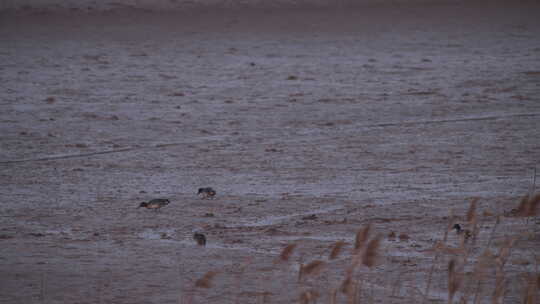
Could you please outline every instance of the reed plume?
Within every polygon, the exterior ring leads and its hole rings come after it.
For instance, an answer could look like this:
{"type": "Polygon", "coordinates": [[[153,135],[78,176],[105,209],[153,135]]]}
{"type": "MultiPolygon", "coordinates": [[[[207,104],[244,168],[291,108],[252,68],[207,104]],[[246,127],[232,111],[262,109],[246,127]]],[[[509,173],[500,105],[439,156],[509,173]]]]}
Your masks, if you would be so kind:
{"type": "Polygon", "coordinates": [[[285,247],[284,248],[280,253],[278,261],[282,261],[284,262],[288,261],[292,254],[293,254],[295,247],[296,249],[297,244],[293,244],[295,243],[291,244],[290,244],[285,247]]]}
{"type": "Polygon", "coordinates": [[[320,260],[315,260],[302,267],[301,271],[302,275],[302,276],[307,275],[317,274],[324,266],[325,264],[326,263],[320,260]]]}
{"type": "Polygon", "coordinates": [[[355,242],[355,251],[357,252],[363,247],[369,236],[371,225],[369,224],[368,223],[365,227],[359,230],[358,231],[356,235],[355,242]]]}
{"type": "Polygon", "coordinates": [[[213,271],[208,271],[202,278],[198,279],[195,283],[195,287],[204,288],[211,288],[211,284],[213,279],[217,274],[217,272],[213,271]]]}
{"type": "Polygon", "coordinates": [[[329,256],[329,259],[332,260],[338,257],[340,254],[343,248],[346,243],[343,241],[337,241],[332,247],[332,249],[329,256]]]}
{"type": "Polygon", "coordinates": [[[363,255],[362,262],[365,266],[370,267],[374,266],[375,265],[378,253],[378,248],[379,250],[381,236],[379,235],[378,235],[368,243],[366,250],[365,250],[363,255]]]}
{"type": "Polygon", "coordinates": [[[536,216],[537,212],[538,206],[540,203],[540,193],[538,194],[536,194],[533,198],[529,200],[528,205],[527,211],[526,212],[526,216],[536,216]]]}
{"type": "Polygon", "coordinates": [[[467,214],[467,221],[470,223],[472,223],[473,219],[477,218],[476,217],[476,206],[479,199],[480,198],[473,198],[469,207],[467,214]]]}
{"type": "Polygon", "coordinates": [[[525,217],[534,216],[537,214],[538,205],[540,204],[540,193],[530,197],[528,193],[522,198],[518,207],[517,210],[516,214],[519,216],[525,217]]]}

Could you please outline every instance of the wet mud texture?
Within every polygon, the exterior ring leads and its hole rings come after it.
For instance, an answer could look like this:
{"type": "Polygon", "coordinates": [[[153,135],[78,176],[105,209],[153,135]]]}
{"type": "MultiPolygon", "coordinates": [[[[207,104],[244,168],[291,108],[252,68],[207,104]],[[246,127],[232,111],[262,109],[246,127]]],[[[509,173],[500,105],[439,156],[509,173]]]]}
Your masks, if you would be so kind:
{"type": "MultiPolygon", "coordinates": [[[[413,303],[420,301],[435,254],[430,249],[443,237],[452,208],[462,223],[472,197],[479,197],[480,233],[468,261],[475,261],[486,245],[497,215],[503,216],[490,244],[496,252],[506,236],[518,236],[506,269],[507,287],[504,303],[519,303],[526,285],[522,275],[535,271],[533,253],[539,251],[539,220],[505,216],[531,187],[533,171],[540,158],[540,22],[538,5],[468,6],[454,4],[421,6],[386,5],[354,10],[231,11],[215,13],[152,13],[122,10],[104,13],[76,14],[1,15],[0,24],[0,197],[0,303],[292,303],[304,289],[317,288],[321,303],[328,303],[330,291],[342,281],[357,229],[368,223],[382,239],[378,266],[360,269],[364,282],[362,300],[377,303],[413,303]],[[297,282],[299,265],[318,258],[326,261],[332,244],[338,240],[346,241],[344,252],[317,275],[297,282]],[[143,201],[163,197],[172,202],[157,211],[135,208],[143,201]],[[273,263],[283,247],[295,241],[298,245],[287,263],[273,263]],[[194,288],[195,282],[208,271],[217,271],[210,288],[194,288]],[[200,199],[196,189],[209,186],[217,190],[215,199],[200,199]],[[194,230],[206,233],[207,246],[198,246],[192,237],[194,230]]],[[[445,303],[447,290],[446,269],[450,255],[441,255],[435,269],[429,298],[431,303],[445,303]]],[[[481,303],[489,303],[495,285],[491,276],[480,289],[481,303]]],[[[460,240],[451,232],[447,243],[456,247],[460,240]]]]}

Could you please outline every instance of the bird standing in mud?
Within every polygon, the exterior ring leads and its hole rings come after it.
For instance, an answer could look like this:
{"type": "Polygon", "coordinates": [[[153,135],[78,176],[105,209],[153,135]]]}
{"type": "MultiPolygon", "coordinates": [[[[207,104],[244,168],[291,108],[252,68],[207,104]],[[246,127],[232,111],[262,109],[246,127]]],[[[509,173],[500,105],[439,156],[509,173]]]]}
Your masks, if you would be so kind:
{"type": "Polygon", "coordinates": [[[197,195],[201,196],[203,198],[211,198],[215,196],[216,195],[216,191],[212,188],[210,187],[207,187],[203,188],[199,188],[198,191],[197,195]]]}
{"type": "Polygon", "coordinates": [[[170,203],[169,199],[166,199],[160,198],[158,199],[153,199],[147,202],[141,202],[138,208],[144,207],[145,208],[149,209],[153,209],[156,211],[162,207],[167,205],[170,203]]]}
{"type": "Polygon", "coordinates": [[[457,234],[459,235],[463,235],[466,242],[472,235],[472,234],[470,230],[462,229],[460,225],[459,224],[455,224],[453,227],[453,229],[455,229],[457,234]]]}
{"type": "Polygon", "coordinates": [[[205,235],[199,232],[195,232],[193,236],[193,238],[197,243],[197,244],[201,246],[205,246],[206,244],[206,239],[205,235]]]}

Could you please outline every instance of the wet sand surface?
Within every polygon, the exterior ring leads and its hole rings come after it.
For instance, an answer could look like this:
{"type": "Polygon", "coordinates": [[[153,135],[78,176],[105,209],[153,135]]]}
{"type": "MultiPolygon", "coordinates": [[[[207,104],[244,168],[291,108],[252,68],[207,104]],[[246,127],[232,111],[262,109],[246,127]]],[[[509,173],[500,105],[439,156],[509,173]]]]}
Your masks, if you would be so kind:
{"type": "MultiPolygon", "coordinates": [[[[527,273],[534,272],[540,241],[538,217],[518,218],[508,213],[531,188],[533,172],[540,158],[540,4],[523,4],[494,6],[432,5],[422,6],[384,5],[353,9],[284,10],[172,13],[127,10],[97,13],[3,14],[0,19],[0,171],[2,208],[0,212],[0,303],[294,303],[303,290],[318,289],[321,303],[329,303],[331,290],[338,287],[349,264],[356,230],[371,222],[374,235],[383,236],[377,267],[361,267],[356,274],[363,279],[361,300],[376,303],[419,303],[431,268],[435,264],[429,303],[447,303],[446,266],[452,255],[444,253],[433,264],[435,242],[442,239],[452,209],[462,224],[472,197],[479,197],[480,235],[471,248],[465,272],[470,274],[499,216],[501,220],[489,244],[496,253],[507,236],[517,237],[505,270],[507,281],[504,303],[521,303],[527,273]],[[340,239],[348,243],[340,257],[328,262],[323,272],[297,282],[299,265],[316,259],[327,260],[331,245],[340,239]],[[170,198],[171,204],[157,211],[136,208],[140,202],[158,197],[170,198]],[[299,244],[288,262],[274,263],[282,248],[289,243],[299,244]],[[210,289],[192,287],[208,271],[218,271],[210,289]],[[218,190],[215,199],[202,200],[196,196],[197,188],[208,186],[218,190]],[[192,237],[194,230],[204,231],[208,240],[207,247],[198,247],[192,237]]],[[[481,303],[490,303],[495,284],[491,274],[480,284],[481,303]]],[[[450,232],[447,245],[457,247],[460,239],[450,232]]],[[[340,292],[337,303],[346,303],[340,292]]]]}

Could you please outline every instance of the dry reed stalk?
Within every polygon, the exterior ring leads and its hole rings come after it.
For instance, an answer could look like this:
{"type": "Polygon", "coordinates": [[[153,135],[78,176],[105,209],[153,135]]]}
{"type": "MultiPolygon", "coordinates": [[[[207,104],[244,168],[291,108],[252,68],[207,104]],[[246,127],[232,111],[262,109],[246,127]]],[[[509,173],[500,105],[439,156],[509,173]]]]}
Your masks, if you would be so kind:
{"type": "Polygon", "coordinates": [[[443,242],[446,243],[448,236],[448,232],[452,230],[455,223],[455,218],[454,211],[452,208],[450,211],[450,215],[448,218],[448,225],[446,230],[445,231],[443,239],[443,242]]]}
{"type": "MultiPolygon", "coordinates": [[[[239,291],[242,289],[240,289],[241,285],[241,280],[244,272],[247,267],[248,266],[252,263],[253,259],[253,257],[247,257],[244,262],[241,266],[238,273],[235,278],[235,282],[234,285],[237,291],[239,291]]],[[[237,295],[235,303],[238,304],[240,303],[240,293],[238,292],[237,295]]]]}
{"type": "MultiPolygon", "coordinates": [[[[489,259],[489,263],[494,263],[494,256],[489,250],[492,241],[496,230],[500,222],[500,216],[498,216],[488,238],[488,241],[484,249],[482,256],[485,260],[479,260],[475,266],[475,272],[471,276],[478,274],[478,271],[483,271],[488,266],[484,263],[489,259]]],[[[462,302],[467,303],[470,295],[471,289],[470,283],[466,287],[465,292],[462,296],[462,302]]],[[[475,289],[475,298],[480,292],[480,279],[477,279],[477,283],[475,289]]],[[[466,264],[465,258],[462,265],[466,264]]]]}
{"type": "Polygon", "coordinates": [[[515,238],[508,238],[505,240],[505,244],[501,247],[498,255],[496,259],[498,266],[502,269],[506,263],[507,260],[510,254],[511,249],[515,241],[515,238]]]}
{"type": "Polygon", "coordinates": [[[338,290],[337,288],[333,288],[330,293],[330,304],[337,304],[337,294],[338,290]]]}
{"type": "Polygon", "coordinates": [[[500,222],[500,216],[497,216],[495,224],[492,229],[488,238],[488,241],[486,245],[486,249],[489,249],[490,246],[495,233],[496,229],[498,226],[500,222]]]}
{"type": "Polygon", "coordinates": [[[332,247],[332,249],[329,256],[329,259],[332,260],[338,257],[346,243],[343,241],[337,241],[332,247]]]}
{"type": "Polygon", "coordinates": [[[262,303],[265,304],[270,302],[268,300],[269,296],[273,293],[267,292],[263,292],[261,295],[262,299],[262,303]]]}
{"type": "Polygon", "coordinates": [[[355,281],[353,280],[351,275],[348,275],[342,283],[340,288],[342,293],[344,293],[347,297],[347,303],[349,304],[353,304],[358,303],[360,287],[361,286],[359,281],[355,281]]]}
{"type": "Polygon", "coordinates": [[[218,273],[219,272],[212,271],[208,271],[202,278],[198,279],[195,283],[195,287],[204,288],[211,288],[211,284],[213,279],[218,273]]]}
{"type": "Polygon", "coordinates": [[[347,271],[352,273],[362,262],[363,255],[359,253],[358,254],[352,255],[351,258],[351,264],[348,269],[347,271]]]}
{"type": "Polygon", "coordinates": [[[371,227],[370,223],[369,225],[368,223],[365,227],[359,230],[358,231],[356,235],[355,242],[355,252],[358,253],[363,247],[367,240],[368,239],[371,227]]]}
{"type": "Polygon", "coordinates": [[[362,261],[365,266],[370,267],[374,266],[376,262],[378,251],[380,244],[381,236],[379,235],[373,239],[369,242],[363,255],[362,261]]]}
{"type": "Polygon", "coordinates": [[[279,258],[277,261],[277,262],[281,261],[284,262],[288,261],[292,254],[293,254],[295,247],[296,249],[297,244],[293,243],[294,244],[290,244],[285,247],[284,247],[279,256],[279,258]]]}
{"type": "Polygon", "coordinates": [[[488,266],[494,263],[494,257],[489,250],[485,250],[481,257],[478,260],[475,265],[473,275],[477,283],[476,284],[473,303],[478,303],[480,300],[480,296],[482,289],[481,283],[485,278],[487,276],[487,272],[488,266]]]}
{"type": "MultiPolygon", "coordinates": [[[[431,285],[433,272],[440,256],[440,251],[436,251],[436,254],[432,265],[430,269],[430,271],[428,275],[428,279],[426,287],[426,289],[423,295],[424,297],[422,303],[425,303],[429,298],[429,293],[431,285]]],[[[446,228],[442,245],[444,246],[447,240],[447,236],[448,230],[446,228]]],[[[449,218],[449,222],[450,222],[448,226],[451,227],[451,226],[453,222],[453,211],[451,211],[451,215],[449,218]]]]}
{"type": "Polygon", "coordinates": [[[375,296],[374,295],[374,288],[370,288],[370,294],[371,292],[369,299],[369,303],[372,304],[374,303],[375,296]]]}
{"type": "Polygon", "coordinates": [[[472,227],[472,232],[471,230],[473,240],[473,244],[477,243],[476,242],[477,237],[479,228],[478,222],[478,218],[476,210],[477,210],[477,203],[479,200],[479,198],[473,198],[469,207],[467,214],[467,220],[469,223],[470,227],[472,227]]]}
{"type": "Polygon", "coordinates": [[[536,182],[536,178],[537,174],[536,175],[537,169],[535,166],[534,170],[533,181],[531,193],[534,193],[535,191],[536,182]]]}
{"type": "Polygon", "coordinates": [[[458,290],[459,289],[462,282],[461,277],[457,272],[456,269],[456,263],[453,259],[449,262],[448,267],[448,302],[449,304],[453,303],[453,299],[455,294],[458,290]]]}
{"type": "Polygon", "coordinates": [[[479,222],[477,217],[475,217],[472,222],[472,231],[471,231],[473,243],[472,241],[473,246],[474,244],[475,246],[476,242],[479,232],[479,227],[482,225],[479,225],[479,222]]]}
{"type": "Polygon", "coordinates": [[[361,292],[361,287],[362,283],[361,279],[354,284],[354,288],[352,296],[349,300],[350,302],[350,304],[356,304],[360,302],[361,292]]]}
{"type": "MultiPolygon", "coordinates": [[[[41,273],[40,282],[40,292],[39,299],[40,303],[44,303],[45,299],[44,284],[45,280],[44,278],[45,274],[43,273],[41,273]]],[[[101,301],[101,298],[100,299],[101,301]]]]}
{"type": "Polygon", "coordinates": [[[537,298],[537,291],[536,293],[537,285],[536,278],[534,275],[528,274],[527,277],[527,287],[524,294],[524,298],[523,303],[526,304],[537,304],[536,300],[537,298]]]}
{"type": "Polygon", "coordinates": [[[399,272],[397,276],[396,281],[393,288],[392,287],[391,297],[395,297],[396,295],[396,289],[399,295],[400,294],[400,290],[402,281],[401,279],[403,275],[406,272],[402,271],[400,272],[399,272]]]}
{"type": "Polygon", "coordinates": [[[479,258],[476,264],[474,269],[474,273],[477,275],[476,279],[478,280],[486,276],[486,271],[490,265],[496,264],[495,263],[495,257],[493,253],[488,249],[486,249],[479,258]]]}
{"type": "MultiPolygon", "coordinates": [[[[477,283],[475,290],[474,298],[473,303],[478,303],[480,299],[481,287],[481,280],[485,275],[485,268],[487,268],[487,265],[495,263],[496,267],[496,279],[499,285],[504,284],[504,266],[510,254],[510,250],[513,245],[515,238],[506,238],[504,245],[500,248],[498,256],[494,256],[487,247],[479,260],[476,267],[475,272],[477,283]]],[[[492,302],[495,303],[501,299],[505,292],[496,290],[492,296],[492,302]]]]}
{"type": "Polygon", "coordinates": [[[505,289],[505,283],[504,273],[500,272],[499,271],[496,275],[495,289],[492,295],[492,304],[498,304],[502,303],[502,299],[504,295],[505,289]]]}
{"type": "Polygon", "coordinates": [[[192,304],[193,302],[193,294],[189,294],[188,296],[185,296],[181,298],[181,304],[192,304]]]}
{"type": "Polygon", "coordinates": [[[303,274],[304,265],[301,261],[299,264],[299,269],[297,282],[301,282],[303,274]]]}
{"type": "Polygon", "coordinates": [[[351,292],[354,287],[353,286],[352,274],[347,274],[341,285],[340,290],[343,293],[349,295],[351,292]]]}

